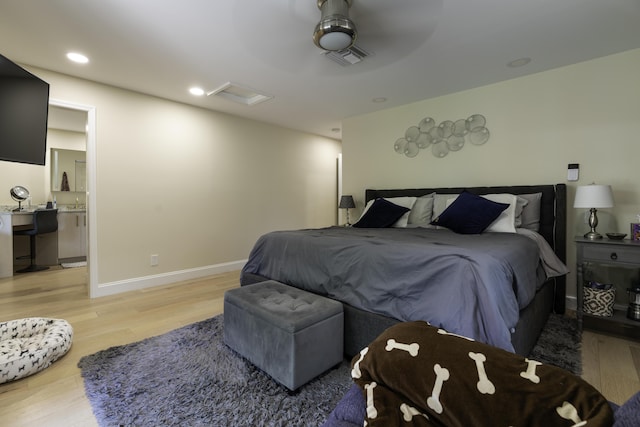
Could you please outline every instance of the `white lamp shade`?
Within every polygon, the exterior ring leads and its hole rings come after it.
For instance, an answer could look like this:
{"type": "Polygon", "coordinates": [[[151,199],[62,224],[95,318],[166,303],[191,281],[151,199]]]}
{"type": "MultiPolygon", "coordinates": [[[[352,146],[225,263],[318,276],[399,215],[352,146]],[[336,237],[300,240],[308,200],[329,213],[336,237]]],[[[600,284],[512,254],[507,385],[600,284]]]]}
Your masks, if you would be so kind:
{"type": "Polygon", "coordinates": [[[577,189],[574,204],[574,208],[610,208],[614,206],[613,195],[611,186],[607,185],[601,185],[591,184],[593,185],[579,186],[577,189]]]}

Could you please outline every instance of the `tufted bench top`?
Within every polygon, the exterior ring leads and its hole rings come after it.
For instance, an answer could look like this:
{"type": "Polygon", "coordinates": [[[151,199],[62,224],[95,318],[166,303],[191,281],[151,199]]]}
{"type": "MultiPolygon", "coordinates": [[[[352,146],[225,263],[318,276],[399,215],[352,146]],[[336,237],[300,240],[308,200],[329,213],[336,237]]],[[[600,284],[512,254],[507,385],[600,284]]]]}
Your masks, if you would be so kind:
{"type": "Polygon", "coordinates": [[[296,332],[334,315],[342,313],[342,303],[289,286],[275,281],[271,280],[251,285],[245,286],[227,291],[225,297],[227,302],[241,308],[248,313],[256,315],[275,326],[290,332],[296,332]]]}

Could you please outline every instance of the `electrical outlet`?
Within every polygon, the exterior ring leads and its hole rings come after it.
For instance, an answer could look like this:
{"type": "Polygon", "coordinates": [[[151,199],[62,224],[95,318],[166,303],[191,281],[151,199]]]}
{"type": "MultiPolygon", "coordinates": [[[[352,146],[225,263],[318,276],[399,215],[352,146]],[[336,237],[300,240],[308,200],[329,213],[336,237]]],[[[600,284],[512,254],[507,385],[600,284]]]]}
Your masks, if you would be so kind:
{"type": "Polygon", "coordinates": [[[159,255],[155,254],[150,256],[150,265],[153,266],[158,266],[159,262],[159,255]]]}

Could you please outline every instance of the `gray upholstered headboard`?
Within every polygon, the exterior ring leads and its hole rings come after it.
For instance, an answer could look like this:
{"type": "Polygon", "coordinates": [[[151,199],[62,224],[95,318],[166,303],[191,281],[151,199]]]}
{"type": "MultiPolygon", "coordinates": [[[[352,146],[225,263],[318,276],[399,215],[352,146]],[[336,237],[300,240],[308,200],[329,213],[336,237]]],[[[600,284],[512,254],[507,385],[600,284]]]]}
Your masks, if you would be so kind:
{"type": "MultiPolygon", "coordinates": [[[[389,189],[366,189],[365,194],[366,201],[382,197],[399,197],[404,196],[417,197],[429,194],[434,192],[442,194],[458,194],[464,190],[478,195],[494,193],[526,194],[542,192],[540,219],[540,228],[539,232],[551,245],[559,259],[566,263],[566,217],[567,213],[566,184],[557,184],[555,185],[528,185],[506,186],[470,187],[442,188],[389,189]]],[[[556,288],[555,311],[562,314],[565,310],[566,276],[556,277],[556,288]]]]}

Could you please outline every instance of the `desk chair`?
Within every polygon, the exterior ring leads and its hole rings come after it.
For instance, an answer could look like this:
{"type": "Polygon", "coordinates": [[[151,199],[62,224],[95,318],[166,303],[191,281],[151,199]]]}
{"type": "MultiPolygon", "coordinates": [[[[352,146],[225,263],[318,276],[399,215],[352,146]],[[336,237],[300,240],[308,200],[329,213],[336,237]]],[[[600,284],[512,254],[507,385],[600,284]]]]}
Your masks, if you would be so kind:
{"type": "Polygon", "coordinates": [[[16,272],[21,273],[40,271],[48,269],[48,266],[40,266],[36,265],[36,236],[42,234],[51,233],[58,230],[57,209],[43,209],[34,211],[33,216],[33,228],[31,229],[14,231],[13,235],[26,235],[30,236],[30,258],[31,262],[29,266],[16,272]]]}

